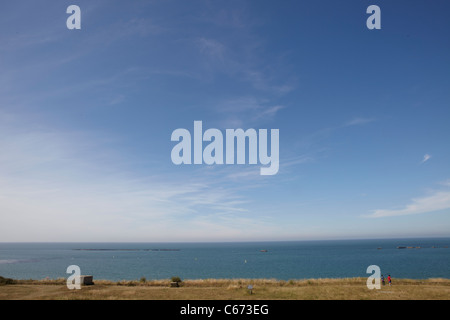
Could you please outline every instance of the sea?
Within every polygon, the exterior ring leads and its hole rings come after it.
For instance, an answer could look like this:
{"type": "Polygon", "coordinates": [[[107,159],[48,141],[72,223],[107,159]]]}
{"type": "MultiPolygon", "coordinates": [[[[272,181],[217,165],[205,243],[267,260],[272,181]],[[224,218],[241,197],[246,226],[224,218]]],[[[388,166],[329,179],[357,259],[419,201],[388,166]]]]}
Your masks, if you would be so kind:
{"type": "Polygon", "coordinates": [[[68,266],[75,265],[79,267],[82,275],[93,275],[94,279],[117,280],[138,280],[144,277],[148,280],[165,279],[177,276],[183,280],[190,279],[208,279],[212,278],[229,279],[245,278],[250,279],[264,278],[281,280],[323,278],[369,277],[372,272],[368,273],[368,267],[372,265],[378,266],[382,274],[394,278],[424,279],[433,278],[450,278],[450,238],[429,238],[409,239],[338,240],[312,241],[249,242],[204,243],[0,243],[0,276],[16,279],[51,279],[66,278],[70,276],[67,272],[68,266]]]}

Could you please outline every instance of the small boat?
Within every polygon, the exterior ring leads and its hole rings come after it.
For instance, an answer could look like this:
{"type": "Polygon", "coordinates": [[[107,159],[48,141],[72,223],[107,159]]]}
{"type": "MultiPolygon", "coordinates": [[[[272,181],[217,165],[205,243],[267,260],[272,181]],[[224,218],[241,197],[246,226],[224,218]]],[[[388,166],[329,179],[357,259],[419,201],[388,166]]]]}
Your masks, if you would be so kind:
{"type": "Polygon", "coordinates": [[[397,249],[404,249],[407,247],[403,246],[398,246],[397,249]]]}
{"type": "Polygon", "coordinates": [[[269,251],[265,249],[261,249],[263,250],[260,250],[260,252],[267,252],[269,251]]]}

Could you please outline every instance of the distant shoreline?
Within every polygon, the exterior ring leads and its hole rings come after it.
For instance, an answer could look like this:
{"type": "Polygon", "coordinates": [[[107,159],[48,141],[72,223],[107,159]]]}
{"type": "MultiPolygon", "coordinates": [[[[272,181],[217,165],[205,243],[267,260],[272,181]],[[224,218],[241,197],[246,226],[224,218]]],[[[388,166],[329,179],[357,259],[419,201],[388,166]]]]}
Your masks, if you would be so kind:
{"type": "Polygon", "coordinates": [[[152,249],[136,249],[128,248],[130,249],[112,248],[76,248],[71,250],[82,251],[179,251],[182,249],[163,249],[165,248],[157,249],[158,248],[152,249]]]}
{"type": "Polygon", "coordinates": [[[386,241],[409,240],[441,240],[446,239],[450,240],[450,236],[410,236],[408,237],[384,237],[376,238],[378,237],[362,238],[341,238],[319,239],[308,239],[286,240],[213,240],[191,241],[184,241],[180,240],[176,241],[164,241],[160,240],[150,241],[0,241],[0,244],[234,244],[245,243],[249,244],[268,243],[280,243],[287,242],[285,243],[300,242],[331,242],[338,241],[336,242],[355,241],[386,241]]]}

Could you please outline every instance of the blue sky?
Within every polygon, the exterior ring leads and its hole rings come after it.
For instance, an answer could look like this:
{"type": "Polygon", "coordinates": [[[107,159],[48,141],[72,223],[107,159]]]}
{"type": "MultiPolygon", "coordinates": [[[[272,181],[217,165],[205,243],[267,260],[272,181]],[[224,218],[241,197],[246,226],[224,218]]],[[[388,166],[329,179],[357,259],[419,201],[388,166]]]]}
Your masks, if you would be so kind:
{"type": "Polygon", "coordinates": [[[2,1],[0,16],[0,241],[241,241],[417,237],[450,236],[450,46],[449,1],[201,1],[51,1],[2,1]],[[173,165],[171,133],[179,127],[193,132],[194,120],[202,120],[204,129],[280,129],[280,170],[275,176],[260,176],[260,165],[173,165]],[[366,29],[367,7],[373,3],[381,7],[381,30],[366,29]],[[73,3],[81,8],[81,30],[68,30],[66,8],[73,3]]]}

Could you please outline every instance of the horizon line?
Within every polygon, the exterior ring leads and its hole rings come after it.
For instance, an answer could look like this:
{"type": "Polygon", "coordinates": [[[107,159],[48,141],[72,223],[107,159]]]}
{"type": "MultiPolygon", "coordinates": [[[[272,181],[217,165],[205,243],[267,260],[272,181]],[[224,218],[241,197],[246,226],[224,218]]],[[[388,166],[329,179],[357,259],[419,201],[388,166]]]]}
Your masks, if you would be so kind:
{"type": "Polygon", "coordinates": [[[176,244],[183,243],[252,243],[275,242],[302,242],[325,241],[336,241],[369,240],[392,240],[415,239],[450,239],[450,235],[446,236],[416,236],[400,237],[372,238],[354,238],[332,239],[314,239],[292,240],[247,240],[225,241],[0,241],[0,243],[178,243],[176,244]]]}

